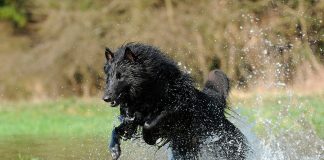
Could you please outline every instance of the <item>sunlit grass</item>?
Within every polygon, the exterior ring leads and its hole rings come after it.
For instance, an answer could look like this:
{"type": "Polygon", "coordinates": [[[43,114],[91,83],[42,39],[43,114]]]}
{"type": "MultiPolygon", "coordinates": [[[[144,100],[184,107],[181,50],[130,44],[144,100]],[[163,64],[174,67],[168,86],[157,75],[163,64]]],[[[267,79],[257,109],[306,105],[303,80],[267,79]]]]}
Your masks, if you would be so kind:
{"type": "MultiPolygon", "coordinates": [[[[70,98],[71,99],[53,100],[35,103],[27,102],[20,102],[14,103],[12,102],[0,103],[0,139],[10,136],[28,135],[32,136],[51,137],[55,136],[62,137],[75,137],[103,135],[109,134],[118,113],[118,108],[112,108],[100,100],[94,99],[89,100],[70,98]]],[[[318,135],[323,138],[324,134],[323,126],[324,122],[324,98],[323,94],[309,95],[304,96],[281,94],[256,94],[249,97],[241,98],[235,95],[231,96],[231,106],[236,109],[242,115],[247,118],[249,123],[254,123],[256,131],[262,134],[265,128],[266,123],[273,125],[275,129],[279,130],[284,129],[288,129],[301,130],[307,128],[315,129],[318,135]]]]}
{"type": "Polygon", "coordinates": [[[108,107],[105,104],[95,100],[84,100],[71,98],[57,101],[49,101],[38,103],[18,102],[20,103],[4,103],[0,104],[0,137],[4,138],[7,136],[25,135],[47,137],[57,136],[66,137],[73,137],[102,135],[108,133],[112,127],[112,123],[115,118],[115,112],[119,110],[108,107]]]}

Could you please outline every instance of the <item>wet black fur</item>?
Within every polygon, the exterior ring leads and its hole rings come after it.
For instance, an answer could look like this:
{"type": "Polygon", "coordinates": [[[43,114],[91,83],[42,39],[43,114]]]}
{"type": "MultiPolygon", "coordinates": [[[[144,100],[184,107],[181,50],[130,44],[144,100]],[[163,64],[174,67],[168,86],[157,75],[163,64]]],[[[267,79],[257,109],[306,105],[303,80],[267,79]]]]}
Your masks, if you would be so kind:
{"type": "MultiPolygon", "coordinates": [[[[214,95],[216,94],[220,96],[224,96],[225,100],[229,94],[230,89],[230,85],[228,77],[220,70],[216,69],[209,73],[207,81],[203,90],[203,92],[209,95],[214,95]]],[[[214,97],[217,98],[217,97],[218,96],[214,97]]]]}
{"type": "MultiPolygon", "coordinates": [[[[203,91],[198,90],[195,86],[190,76],[180,70],[174,61],[167,57],[157,48],[149,45],[137,43],[129,43],[118,48],[113,57],[107,58],[107,62],[105,66],[105,72],[107,75],[107,86],[105,90],[105,96],[110,97],[109,101],[115,101],[122,109],[128,111],[120,114],[124,117],[133,117],[138,114],[136,119],[136,123],[131,123],[131,126],[143,126],[143,140],[153,146],[158,138],[162,138],[168,140],[175,159],[197,159],[200,153],[200,149],[207,137],[217,135],[219,139],[210,144],[214,149],[213,157],[217,158],[232,159],[245,159],[248,149],[244,135],[225,117],[226,99],[229,89],[228,80],[225,74],[221,74],[217,71],[214,72],[214,77],[209,78],[203,91]],[[153,122],[161,113],[165,113],[165,116],[156,124],[149,127],[145,127],[145,123],[153,122]],[[221,87],[218,84],[228,84],[221,87]],[[217,83],[218,78],[222,79],[217,83]]],[[[128,132],[134,133],[136,129],[125,130],[128,132]]],[[[125,133],[118,133],[122,135],[125,133]]]]}

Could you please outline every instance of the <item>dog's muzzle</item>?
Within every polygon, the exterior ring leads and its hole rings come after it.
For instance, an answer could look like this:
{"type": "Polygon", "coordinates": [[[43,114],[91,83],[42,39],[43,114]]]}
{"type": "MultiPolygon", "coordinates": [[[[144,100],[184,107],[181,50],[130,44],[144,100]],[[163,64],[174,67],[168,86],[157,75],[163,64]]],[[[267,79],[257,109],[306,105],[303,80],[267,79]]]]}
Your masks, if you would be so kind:
{"type": "Polygon", "coordinates": [[[119,94],[119,96],[117,98],[113,99],[109,96],[104,96],[103,99],[105,102],[110,102],[111,103],[111,107],[115,107],[119,105],[120,104],[119,99],[120,101],[121,94],[119,94]]]}
{"type": "Polygon", "coordinates": [[[111,102],[111,98],[108,96],[104,96],[103,99],[105,102],[111,102]]]}

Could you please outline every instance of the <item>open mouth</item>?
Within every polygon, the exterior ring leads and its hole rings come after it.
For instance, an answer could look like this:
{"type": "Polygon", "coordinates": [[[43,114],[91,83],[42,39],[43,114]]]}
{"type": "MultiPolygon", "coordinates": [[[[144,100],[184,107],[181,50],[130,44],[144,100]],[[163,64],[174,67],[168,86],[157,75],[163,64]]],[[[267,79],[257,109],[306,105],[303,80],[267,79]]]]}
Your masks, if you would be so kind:
{"type": "Polygon", "coordinates": [[[116,97],[118,98],[114,98],[116,99],[111,102],[111,107],[115,107],[119,105],[120,103],[120,98],[122,94],[120,94],[116,97]]]}
{"type": "Polygon", "coordinates": [[[120,104],[115,100],[116,101],[112,101],[111,103],[111,107],[115,107],[120,104]]]}

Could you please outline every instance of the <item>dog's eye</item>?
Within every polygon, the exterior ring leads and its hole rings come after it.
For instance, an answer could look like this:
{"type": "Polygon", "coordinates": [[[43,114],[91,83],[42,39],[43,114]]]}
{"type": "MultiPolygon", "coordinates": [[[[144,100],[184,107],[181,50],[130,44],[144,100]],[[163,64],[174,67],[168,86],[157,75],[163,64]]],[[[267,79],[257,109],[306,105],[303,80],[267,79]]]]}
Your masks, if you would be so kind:
{"type": "Polygon", "coordinates": [[[116,73],[116,78],[119,79],[121,78],[121,73],[119,72],[116,73]]]}

